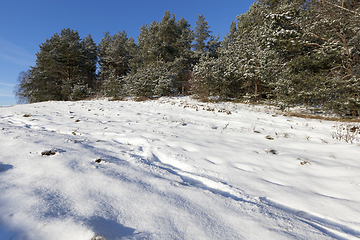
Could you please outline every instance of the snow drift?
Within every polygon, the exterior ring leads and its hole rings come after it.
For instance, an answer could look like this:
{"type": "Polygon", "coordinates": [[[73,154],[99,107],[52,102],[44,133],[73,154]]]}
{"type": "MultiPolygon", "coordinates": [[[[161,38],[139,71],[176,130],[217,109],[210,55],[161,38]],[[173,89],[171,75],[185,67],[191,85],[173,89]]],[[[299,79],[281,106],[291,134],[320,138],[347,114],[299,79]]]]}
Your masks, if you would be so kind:
{"type": "Polygon", "coordinates": [[[111,102],[104,100],[69,102],[48,102],[0,108],[0,239],[72,239],[77,240],[104,239],[349,239],[360,239],[360,146],[341,142],[332,138],[336,123],[277,115],[274,108],[230,103],[206,104],[187,98],[162,98],[155,101],[138,102],[132,101],[111,102]]]}

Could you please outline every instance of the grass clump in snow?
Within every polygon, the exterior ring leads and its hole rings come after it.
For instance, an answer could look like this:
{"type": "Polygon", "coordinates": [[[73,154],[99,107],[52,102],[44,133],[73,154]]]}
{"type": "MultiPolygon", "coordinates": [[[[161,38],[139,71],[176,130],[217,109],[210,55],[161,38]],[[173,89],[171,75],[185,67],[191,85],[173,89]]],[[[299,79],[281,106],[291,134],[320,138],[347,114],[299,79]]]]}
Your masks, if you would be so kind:
{"type": "Polygon", "coordinates": [[[272,135],[267,135],[265,138],[269,140],[274,140],[274,137],[270,136],[272,135]]]}
{"type": "Polygon", "coordinates": [[[91,237],[91,240],[107,240],[102,236],[95,235],[92,239],[91,237]]]}
{"type": "Polygon", "coordinates": [[[300,162],[301,165],[306,165],[307,164],[311,165],[311,163],[307,160],[300,162]]]}
{"type": "Polygon", "coordinates": [[[56,154],[55,151],[51,150],[47,150],[49,151],[45,151],[41,152],[41,153],[42,156],[47,155],[45,156],[55,155],[56,154]]]}
{"type": "Polygon", "coordinates": [[[278,155],[279,154],[277,150],[273,149],[268,149],[270,150],[266,150],[266,152],[274,155],[278,155]]]}

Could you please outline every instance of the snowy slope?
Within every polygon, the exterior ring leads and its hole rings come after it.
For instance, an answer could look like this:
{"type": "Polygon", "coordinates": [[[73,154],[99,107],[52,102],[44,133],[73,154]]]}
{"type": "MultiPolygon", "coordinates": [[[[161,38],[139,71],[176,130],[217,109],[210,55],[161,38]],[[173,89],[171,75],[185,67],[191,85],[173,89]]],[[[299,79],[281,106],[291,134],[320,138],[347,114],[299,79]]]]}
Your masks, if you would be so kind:
{"type": "Polygon", "coordinates": [[[267,107],[228,103],[210,104],[200,103],[188,98],[162,98],[154,101],[138,102],[131,101],[113,102],[104,100],[71,102],[49,102],[0,108],[0,239],[63,239],[90,240],[97,234],[107,240],[115,239],[360,239],[360,146],[331,139],[337,123],[332,122],[286,117],[276,114],[275,110],[267,107]],[[53,150],[55,155],[42,155],[43,151],[53,150]]]}

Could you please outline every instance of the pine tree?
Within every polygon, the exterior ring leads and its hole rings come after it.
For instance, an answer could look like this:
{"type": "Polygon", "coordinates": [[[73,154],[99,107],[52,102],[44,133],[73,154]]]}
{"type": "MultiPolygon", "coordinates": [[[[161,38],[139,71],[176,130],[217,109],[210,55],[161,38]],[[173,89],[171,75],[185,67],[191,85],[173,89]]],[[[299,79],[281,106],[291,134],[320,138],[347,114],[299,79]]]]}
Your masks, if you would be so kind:
{"type": "Polygon", "coordinates": [[[205,18],[202,13],[201,15],[198,15],[198,20],[196,21],[196,25],[194,29],[194,34],[195,36],[194,43],[193,47],[195,52],[202,56],[206,51],[206,42],[209,38],[212,31],[209,30],[210,26],[208,24],[205,20],[205,18]]]}
{"type": "Polygon", "coordinates": [[[105,32],[102,40],[99,45],[99,63],[100,71],[99,69],[100,76],[103,86],[102,85],[105,96],[119,97],[124,95],[123,85],[124,83],[121,79],[130,72],[130,62],[132,58],[131,48],[134,46],[134,42],[132,38],[128,38],[126,33],[124,31],[118,33],[111,36],[109,32],[105,32]]]}
{"type": "Polygon", "coordinates": [[[139,95],[144,93],[146,96],[157,95],[169,95],[182,92],[185,80],[185,75],[190,68],[194,58],[191,48],[191,44],[193,39],[193,35],[188,22],[183,18],[176,22],[175,14],[171,14],[167,10],[160,22],[154,21],[148,26],[144,25],[140,30],[138,38],[138,50],[131,62],[132,69],[130,74],[124,78],[127,88],[131,94],[139,95]]]}
{"type": "Polygon", "coordinates": [[[264,34],[266,31],[264,24],[264,17],[268,12],[268,8],[263,4],[258,3],[251,6],[248,12],[237,17],[237,24],[231,24],[230,32],[224,40],[219,52],[219,58],[224,70],[224,80],[227,87],[226,97],[244,98],[256,100],[267,98],[271,96],[272,85],[274,77],[273,70],[277,63],[277,58],[276,54],[272,49],[268,47],[264,38],[264,34]]]}
{"type": "Polygon", "coordinates": [[[28,80],[19,85],[19,93],[27,93],[27,98],[30,102],[34,102],[52,100],[75,100],[89,96],[91,89],[96,83],[96,77],[95,73],[97,60],[96,55],[96,47],[90,35],[82,41],[77,31],[67,29],[63,29],[59,34],[55,34],[40,45],[40,50],[37,54],[36,65],[30,69],[28,76],[28,80]]]}
{"type": "Polygon", "coordinates": [[[196,25],[194,28],[194,39],[193,48],[199,59],[202,56],[206,56],[206,54],[210,54],[211,57],[215,57],[217,53],[217,50],[220,45],[219,40],[219,36],[215,37],[209,29],[210,27],[206,21],[205,22],[205,18],[202,13],[201,15],[198,15],[198,20],[196,21],[196,25]]]}
{"type": "Polygon", "coordinates": [[[329,67],[327,79],[330,83],[338,91],[328,91],[332,98],[329,105],[331,108],[336,109],[338,113],[350,116],[360,116],[360,65],[359,61],[360,31],[360,5],[358,1],[348,0],[337,1],[331,0],[318,1],[313,2],[314,16],[314,20],[310,26],[312,27],[314,22],[317,23],[317,26],[327,30],[329,34],[319,35],[323,32],[314,32],[325,39],[324,47],[333,49],[330,53],[335,56],[331,59],[334,63],[329,67]]]}
{"type": "Polygon", "coordinates": [[[222,42],[223,45],[227,45],[229,43],[233,42],[234,39],[233,39],[237,30],[237,27],[236,22],[233,21],[230,26],[230,30],[224,38],[224,40],[222,42]]]}
{"type": "Polygon", "coordinates": [[[188,21],[187,21],[183,18],[181,18],[177,23],[177,29],[178,33],[177,44],[178,54],[175,58],[181,58],[182,60],[182,68],[186,70],[190,70],[195,61],[195,57],[194,53],[191,48],[192,48],[192,43],[194,39],[194,35],[192,29],[191,31],[191,26],[188,21]]]}
{"type": "Polygon", "coordinates": [[[84,80],[83,83],[84,87],[85,85],[87,86],[95,92],[99,90],[99,82],[98,77],[96,73],[97,69],[98,57],[98,48],[91,35],[89,34],[87,37],[83,38],[80,44],[81,44],[82,54],[82,62],[84,70],[83,75],[84,80]]]}
{"type": "Polygon", "coordinates": [[[226,78],[225,78],[223,65],[218,58],[211,57],[208,55],[201,57],[198,64],[195,65],[193,71],[193,78],[190,79],[191,87],[191,93],[200,98],[201,99],[206,99],[210,97],[224,97],[228,96],[228,87],[226,83],[226,78]]]}
{"type": "Polygon", "coordinates": [[[170,62],[174,61],[175,57],[179,55],[179,50],[180,50],[177,45],[178,41],[177,41],[181,34],[178,30],[178,28],[177,24],[175,20],[175,15],[173,14],[171,15],[169,11],[166,11],[159,25],[159,28],[157,34],[157,38],[160,43],[160,47],[159,51],[160,55],[160,59],[166,63],[166,62],[170,62]]]}
{"type": "Polygon", "coordinates": [[[285,2],[277,1],[268,17],[269,23],[268,39],[270,45],[279,52],[284,62],[284,66],[277,80],[277,89],[282,99],[290,104],[301,104],[316,105],[328,108],[341,114],[354,115],[359,115],[359,78],[355,70],[357,65],[356,60],[356,46],[359,24],[358,3],[351,1],[345,1],[318,0],[314,1],[297,1],[285,2]]]}

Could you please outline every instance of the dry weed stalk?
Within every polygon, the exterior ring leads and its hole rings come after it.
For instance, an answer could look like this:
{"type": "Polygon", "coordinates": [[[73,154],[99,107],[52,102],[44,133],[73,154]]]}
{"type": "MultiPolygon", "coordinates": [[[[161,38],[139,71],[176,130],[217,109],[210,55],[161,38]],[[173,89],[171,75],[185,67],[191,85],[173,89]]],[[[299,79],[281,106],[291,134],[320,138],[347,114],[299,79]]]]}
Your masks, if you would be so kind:
{"type": "Polygon", "coordinates": [[[341,141],[345,141],[345,142],[353,144],[357,142],[358,144],[360,141],[360,124],[342,124],[335,126],[336,130],[332,134],[332,138],[341,141]]]}

